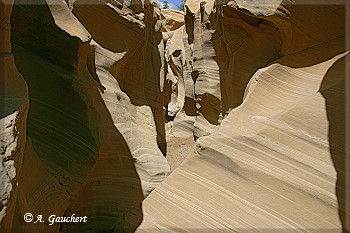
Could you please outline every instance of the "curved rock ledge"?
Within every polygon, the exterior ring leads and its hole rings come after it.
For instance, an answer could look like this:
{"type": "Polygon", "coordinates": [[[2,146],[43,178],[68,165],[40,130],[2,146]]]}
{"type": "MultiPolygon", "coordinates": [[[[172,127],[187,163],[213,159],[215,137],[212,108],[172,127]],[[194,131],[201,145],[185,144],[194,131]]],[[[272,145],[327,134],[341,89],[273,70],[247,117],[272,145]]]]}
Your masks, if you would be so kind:
{"type": "Polygon", "coordinates": [[[1,0],[0,6],[0,232],[192,232],[348,232],[347,175],[346,110],[350,101],[345,84],[350,71],[346,29],[348,22],[346,1],[317,0],[313,1],[285,0],[261,1],[187,0],[184,11],[160,9],[159,4],[153,1],[85,0],[1,0]],[[24,222],[25,213],[42,216],[45,223],[24,222]],[[79,223],[62,221],[73,215],[88,220],[79,223]],[[51,214],[58,218],[53,224],[48,220],[51,214]]]}

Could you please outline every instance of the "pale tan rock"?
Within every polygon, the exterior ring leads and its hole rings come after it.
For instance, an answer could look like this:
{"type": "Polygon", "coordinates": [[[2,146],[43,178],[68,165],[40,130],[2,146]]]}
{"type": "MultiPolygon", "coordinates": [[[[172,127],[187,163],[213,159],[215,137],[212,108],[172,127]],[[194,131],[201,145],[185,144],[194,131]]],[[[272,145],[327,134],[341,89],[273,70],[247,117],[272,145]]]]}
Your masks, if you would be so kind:
{"type": "Polygon", "coordinates": [[[255,71],[283,55],[290,54],[317,45],[335,38],[344,33],[345,13],[344,2],[329,6],[325,1],[318,4],[311,4],[307,7],[304,2],[280,1],[259,2],[251,1],[240,1],[234,2],[218,1],[214,3],[208,2],[186,1],[186,27],[184,41],[186,53],[186,60],[183,74],[186,85],[186,96],[196,103],[197,120],[195,122],[195,136],[200,137],[212,133],[228,113],[242,103],[245,88],[255,71]],[[328,16],[333,20],[327,21],[328,16]],[[330,24],[337,26],[333,28],[330,24]],[[324,19],[327,22],[321,23],[324,19]]]}
{"type": "Polygon", "coordinates": [[[171,88],[172,92],[170,98],[171,96],[170,102],[168,103],[167,116],[175,116],[177,112],[178,112],[184,107],[185,97],[185,85],[183,77],[183,67],[184,63],[185,55],[184,56],[185,51],[182,38],[183,38],[183,33],[184,27],[181,27],[173,32],[172,38],[168,40],[165,51],[165,57],[167,64],[167,72],[166,81],[172,83],[171,88]]]}
{"type": "MultiPolygon", "coordinates": [[[[183,74],[190,82],[184,107],[191,97],[196,103],[193,133],[198,138],[196,152],[175,169],[169,177],[150,194],[143,203],[144,219],[137,232],[171,232],[211,232],[215,231],[256,232],[274,231],[281,232],[316,231],[327,228],[331,232],[344,232],[347,208],[344,199],[348,192],[345,185],[346,176],[344,164],[346,160],[345,127],[345,103],[349,100],[345,92],[346,62],[349,56],[345,46],[345,8],[341,4],[329,6],[324,2],[314,5],[303,6],[301,2],[284,1],[281,5],[275,2],[260,6],[251,1],[237,1],[228,5],[217,3],[211,11],[194,0],[187,3],[184,43],[186,59],[183,74]],[[318,16],[321,22],[331,16],[337,26],[330,27],[327,23],[315,25],[318,16]],[[209,123],[215,108],[219,108],[217,122],[209,123]],[[216,96],[218,102],[211,100],[202,100],[205,95],[216,96]],[[219,86],[214,89],[213,79],[218,79],[219,86]],[[189,80],[191,73],[194,77],[193,84],[189,80]]],[[[192,129],[179,119],[184,117],[181,110],[171,126],[170,132],[175,129],[175,122],[178,115],[181,130],[192,129]]]]}
{"type": "MultiPolygon", "coordinates": [[[[18,187],[12,196],[8,208],[1,208],[8,213],[1,227],[7,231],[40,232],[67,232],[111,229],[131,231],[139,224],[142,214],[140,207],[142,201],[166,176],[169,171],[169,166],[157,143],[158,136],[153,110],[157,108],[163,109],[158,97],[146,99],[142,96],[141,101],[149,101],[150,106],[137,106],[126,93],[121,90],[120,86],[131,88],[129,81],[145,69],[146,65],[141,62],[140,70],[132,69],[133,74],[128,81],[123,80],[130,70],[120,69],[135,59],[143,61],[144,23],[128,8],[119,9],[109,3],[92,5],[80,14],[81,10],[80,1],[76,2],[73,8],[74,16],[64,1],[48,1],[38,5],[28,5],[18,1],[12,14],[13,27],[12,44],[15,49],[16,65],[29,85],[30,99],[30,109],[27,124],[29,140],[22,168],[14,170],[13,164],[7,157],[4,170],[10,178],[4,183],[4,201],[10,200],[11,183],[18,174],[24,175],[18,180],[18,187]],[[44,224],[37,228],[33,223],[26,226],[22,216],[28,211],[34,215],[43,214],[43,219],[48,219],[49,214],[87,216],[89,222],[84,225],[64,223],[51,226],[44,224]],[[89,12],[94,12],[108,23],[117,22],[127,32],[123,34],[112,32],[103,36],[99,34],[102,28],[89,25],[89,12]],[[90,45],[90,37],[98,40],[104,47],[95,42],[90,45]],[[132,35],[140,35],[131,41],[132,35]],[[30,171],[36,166],[36,174],[30,171]],[[115,40],[121,43],[115,45],[115,40]],[[83,22],[87,30],[79,21],[83,22]]],[[[19,95],[16,100],[20,103],[21,86],[14,78],[18,79],[12,55],[7,55],[3,58],[13,61],[6,63],[1,71],[7,79],[12,78],[12,84],[5,95],[6,108],[15,107],[15,102],[11,101],[12,95],[19,95]]],[[[24,102],[23,107],[3,121],[7,124],[18,125],[18,129],[25,129],[25,116],[29,102],[24,102]],[[22,122],[20,127],[15,121],[16,117],[22,122]]],[[[19,159],[25,145],[25,130],[20,130],[22,137],[13,136],[16,140],[6,153],[16,149],[15,157],[19,159]]],[[[145,18],[154,17],[159,20],[159,10],[150,5],[145,18]]],[[[157,39],[161,33],[158,20],[150,24],[159,31],[157,39]]],[[[153,43],[147,49],[159,49],[159,44],[153,43]]],[[[154,34],[148,34],[147,40],[154,41],[154,34]]],[[[140,92],[139,88],[130,93],[140,92]]],[[[149,64],[148,69],[154,67],[149,64]]]]}
{"type": "Polygon", "coordinates": [[[164,32],[165,30],[166,32],[170,31],[173,31],[179,28],[184,25],[184,14],[182,11],[171,9],[162,9],[161,12],[162,27],[164,32]]]}
{"type": "Polygon", "coordinates": [[[345,90],[346,65],[349,58],[345,45],[346,36],[345,2],[316,1],[188,0],[184,12],[160,9],[156,2],[135,0],[41,0],[30,6],[26,0],[17,0],[12,10],[12,1],[0,1],[0,65],[1,95],[0,138],[1,142],[0,159],[0,232],[155,232],[271,232],[314,232],[325,229],[330,232],[345,232],[347,206],[345,200],[349,192],[345,187],[346,175],[345,111],[348,100],[345,90]],[[87,216],[88,222],[83,224],[57,223],[51,226],[23,222],[23,215],[28,212],[46,219],[52,214],[59,216],[87,216]]]}
{"type": "Polygon", "coordinates": [[[167,159],[169,163],[171,171],[173,171],[188,158],[194,154],[195,148],[195,142],[193,134],[194,127],[193,126],[195,117],[191,116],[187,116],[184,111],[181,111],[176,114],[174,121],[170,121],[167,125],[167,159]]]}
{"type": "Polygon", "coordinates": [[[118,9],[109,5],[100,5],[92,6],[84,5],[84,1],[77,1],[73,12],[84,24],[92,33],[92,37],[99,41],[93,41],[89,52],[91,56],[89,60],[94,63],[90,69],[91,74],[96,72],[96,77],[102,86],[103,90],[100,94],[107,108],[111,115],[113,123],[117,129],[121,132],[127,143],[131,153],[135,161],[136,168],[140,177],[145,197],[154,189],[157,184],[164,179],[169,170],[166,160],[158,148],[156,143],[157,135],[155,123],[150,106],[134,106],[146,101],[142,87],[148,84],[143,79],[144,65],[141,59],[143,46],[144,23],[131,15],[129,9],[118,9]],[[108,28],[112,34],[101,32],[101,28],[96,25],[91,14],[95,17],[105,20],[103,24],[113,25],[114,29],[108,28]],[[131,22],[138,22],[134,26],[135,30],[130,30],[125,32],[126,26],[131,22]],[[118,49],[110,46],[114,40],[119,42],[118,49]],[[135,59],[142,63],[137,66],[128,68],[131,64],[135,64],[135,59]],[[110,18],[111,15],[120,22],[114,25],[110,18]],[[140,39],[137,41],[130,41],[130,38],[140,39]],[[138,31],[141,33],[134,33],[138,31]],[[146,121],[143,119],[150,119],[146,121]]]}
{"type": "Polygon", "coordinates": [[[343,88],[345,58],[344,47],[344,37],[292,55],[286,56],[267,67],[258,71],[252,79],[257,80],[251,86],[243,104],[229,114],[222,123],[219,130],[207,137],[200,138],[197,142],[197,154],[178,167],[144,202],[144,222],[139,229],[139,233],[151,228],[161,233],[168,230],[179,231],[213,231],[219,229],[225,231],[261,231],[268,229],[283,232],[305,229],[306,230],[331,229],[335,232],[341,232],[341,223],[338,213],[337,197],[342,204],[340,192],[345,187],[338,183],[336,188],[337,172],[340,180],[343,172],[337,161],[344,156],[344,150],[343,137],[340,125],[344,123],[344,112],[339,112],[338,119],[334,118],[334,109],[337,104],[341,108],[345,101],[343,88]],[[296,61],[299,65],[294,67],[296,61]]]}
{"type": "MultiPolygon", "coordinates": [[[[152,113],[151,108],[147,106],[133,106],[129,97],[123,92],[121,90],[118,82],[108,71],[109,62],[104,63],[109,58],[113,57],[114,54],[103,48],[94,41],[92,45],[96,55],[95,59],[97,70],[97,75],[104,90],[100,94],[105,104],[111,115],[115,127],[120,131],[127,143],[133,158],[134,157],[136,169],[141,180],[142,189],[146,197],[166,176],[169,171],[169,167],[165,158],[158,148],[156,141],[157,136],[155,123],[152,113]]],[[[114,64],[120,61],[124,57],[120,55],[119,59],[115,57],[114,64]]],[[[109,124],[104,131],[108,131],[109,124]]]]}

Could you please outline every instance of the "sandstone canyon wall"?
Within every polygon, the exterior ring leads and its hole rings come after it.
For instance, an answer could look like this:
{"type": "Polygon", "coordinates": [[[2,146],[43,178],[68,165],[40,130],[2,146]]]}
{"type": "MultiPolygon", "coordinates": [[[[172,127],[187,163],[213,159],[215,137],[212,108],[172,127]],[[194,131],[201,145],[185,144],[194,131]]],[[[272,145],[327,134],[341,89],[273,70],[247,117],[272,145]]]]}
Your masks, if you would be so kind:
{"type": "Polygon", "coordinates": [[[347,27],[350,23],[346,15],[349,5],[346,1],[295,1],[287,0],[259,1],[187,0],[184,12],[162,9],[155,2],[134,0],[127,1],[107,0],[0,0],[0,93],[0,140],[1,144],[0,157],[0,232],[347,232],[348,192],[346,162],[348,151],[346,139],[346,105],[350,98],[346,91],[346,78],[350,73],[347,27]],[[26,223],[23,218],[25,213],[44,216],[88,216],[86,223],[26,223]]]}

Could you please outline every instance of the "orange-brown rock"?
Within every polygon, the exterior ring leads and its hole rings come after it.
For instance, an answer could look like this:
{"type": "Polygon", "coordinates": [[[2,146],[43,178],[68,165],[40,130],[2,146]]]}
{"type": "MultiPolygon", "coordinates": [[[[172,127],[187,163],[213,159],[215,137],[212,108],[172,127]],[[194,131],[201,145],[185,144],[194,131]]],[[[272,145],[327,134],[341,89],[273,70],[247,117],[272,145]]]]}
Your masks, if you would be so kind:
{"type": "MultiPolygon", "coordinates": [[[[41,1],[31,4],[19,0],[14,3],[11,19],[12,29],[11,43],[15,57],[16,66],[12,55],[1,71],[6,75],[6,82],[14,84],[6,86],[5,103],[16,112],[2,119],[5,128],[9,124],[18,129],[26,129],[20,131],[21,135],[12,134],[18,145],[9,146],[4,159],[9,178],[4,184],[4,220],[1,226],[4,232],[62,232],[101,231],[111,229],[130,231],[138,225],[142,219],[141,202],[166,176],[169,171],[169,166],[160,148],[162,140],[154,119],[163,113],[163,105],[160,101],[158,95],[148,94],[148,99],[144,95],[137,99],[145,86],[150,85],[143,70],[160,69],[144,62],[144,51],[149,50],[158,51],[159,46],[155,43],[145,46],[144,40],[152,41],[156,39],[152,33],[145,37],[144,23],[128,8],[120,9],[111,4],[98,2],[94,5],[81,5],[81,0],[74,3],[72,12],[64,1],[41,1]],[[38,226],[33,223],[26,223],[23,219],[24,213],[41,214],[45,220],[51,215],[62,216],[69,216],[73,213],[79,216],[86,216],[90,220],[85,224],[56,223],[50,226],[48,221],[38,226]],[[101,21],[112,25],[120,20],[116,25],[123,33],[102,36],[100,28],[91,25],[86,17],[91,11],[100,14],[101,21]],[[27,120],[28,99],[25,103],[26,86],[24,82],[24,92],[20,84],[21,75],[14,76],[16,67],[28,85],[30,106],[27,120]],[[10,149],[15,150],[17,154],[11,153],[14,158],[21,159],[25,145],[25,134],[27,134],[27,144],[22,165],[9,161],[10,149]],[[130,90],[136,74],[145,80],[139,89],[130,90]],[[136,60],[140,61],[140,70],[126,68],[136,60]],[[135,29],[139,39],[130,40],[135,29]],[[15,190],[11,185],[17,180],[19,187],[15,190]],[[124,27],[131,24],[133,28],[124,27]],[[36,172],[31,171],[35,166],[36,172]],[[81,13],[81,6],[85,11],[81,13]]],[[[152,26],[157,27],[158,15],[152,14],[158,10],[150,4],[145,11],[147,17],[155,17],[156,21],[152,21],[148,30],[152,31],[152,26]]],[[[161,30],[158,35],[160,43],[161,30]]],[[[2,136],[9,137],[5,132],[2,136]]],[[[10,127],[7,131],[12,132],[10,127]]]]}
{"type": "Polygon", "coordinates": [[[295,1],[287,0],[259,1],[187,0],[184,12],[159,8],[159,4],[149,0],[1,0],[0,8],[0,232],[201,232],[347,232],[349,189],[347,175],[346,111],[349,100],[345,83],[349,72],[349,50],[346,46],[348,21],[346,1],[295,1]],[[73,215],[85,217],[87,221],[78,223],[57,221],[50,225],[50,214],[64,220],[73,215]],[[23,216],[27,213],[42,215],[43,223],[26,222],[23,216]]]}
{"type": "Polygon", "coordinates": [[[345,76],[350,72],[346,63],[349,55],[345,45],[345,1],[335,5],[324,2],[306,4],[298,1],[276,1],[258,5],[252,1],[210,2],[187,1],[184,41],[186,58],[183,73],[187,92],[184,107],[175,117],[171,132],[192,130],[197,139],[195,152],[190,156],[160,185],[150,195],[143,203],[144,219],[137,232],[164,232],[168,231],[181,232],[300,232],[323,232],[346,232],[347,211],[346,196],[349,191],[346,187],[345,103],[349,101],[345,88],[345,76]],[[190,114],[184,115],[188,110],[190,105],[194,120],[189,120],[190,114]]]}
{"type": "Polygon", "coordinates": [[[26,123],[28,108],[28,91],[27,86],[22,76],[18,71],[16,67],[13,54],[11,52],[11,46],[10,42],[11,28],[10,19],[13,1],[1,1],[0,4],[0,90],[0,225],[0,231],[4,233],[8,226],[12,226],[12,220],[15,210],[15,205],[13,204],[16,200],[16,196],[18,192],[18,184],[21,180],[20,177],[23,164],[23,155],[26,144],[26,123]]]}

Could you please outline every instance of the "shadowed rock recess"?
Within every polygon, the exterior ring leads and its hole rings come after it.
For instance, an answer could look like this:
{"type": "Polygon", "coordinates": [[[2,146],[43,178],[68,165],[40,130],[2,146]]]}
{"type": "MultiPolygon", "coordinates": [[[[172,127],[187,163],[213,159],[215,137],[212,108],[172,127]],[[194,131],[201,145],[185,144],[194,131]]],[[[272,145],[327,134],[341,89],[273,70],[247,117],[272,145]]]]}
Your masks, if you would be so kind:
{"type": "Polygon", "coordinates": [[[347,232],[350,225],[349,172],[346,167],[349,150],[346,134],[346,112],[350,98],[346,91],[346,78],[350,73],[350,55],[347,46],[349,21],[347,0],[238,0],[234,1],[214,0],[187,0],[184,11],[161,9],[157,3],[150,0],[0,0],[0,232],[51,233],[86,232],[293,232],[347,232]],[[87,222],[49,222],[49,216],[68,217],[73,216],[86,217],[87,222]],[[24,216],[30,212],[35,219],[26,223],[24,216]],[[35,222],[40,214],[43,222],[35,222]]]}

